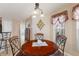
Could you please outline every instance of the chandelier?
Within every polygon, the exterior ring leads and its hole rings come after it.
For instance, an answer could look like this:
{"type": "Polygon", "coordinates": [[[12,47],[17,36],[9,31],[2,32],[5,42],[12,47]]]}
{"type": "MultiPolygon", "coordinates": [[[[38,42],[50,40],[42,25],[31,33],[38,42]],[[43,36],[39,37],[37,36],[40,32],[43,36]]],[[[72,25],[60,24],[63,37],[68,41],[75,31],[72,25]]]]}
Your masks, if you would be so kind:
{"type": "Polygon", "coordinates": [[[35,7],[33,13],[33,17],[35,18],[38,14],[40,17],[44,17],[44,15],[42,9],[39,8],[39,3],[35,3],[35,7]]]}

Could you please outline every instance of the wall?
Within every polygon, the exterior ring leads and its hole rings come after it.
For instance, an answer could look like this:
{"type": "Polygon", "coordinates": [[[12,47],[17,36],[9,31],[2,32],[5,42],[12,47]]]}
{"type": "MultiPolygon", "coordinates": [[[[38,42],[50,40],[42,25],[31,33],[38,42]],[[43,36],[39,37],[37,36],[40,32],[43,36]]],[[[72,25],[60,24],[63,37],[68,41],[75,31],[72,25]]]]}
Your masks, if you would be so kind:
{"type": "Polygon", "coordinates": [[[25,21],[22,20],[22,21],[19,20],[6,17],[2,17],[2,31],[5,32],[11,32],[11,36],[20,36],[21,44],[21,46],[24,42],[25,38],[25,21]]]}
{"type": "Polygon", "coordinates": [[[34,39],[32,37],[32,17],[31,16],[27,18],[25,22],[25,26],[26,28],[30,28],[30,39],[34,39]],[[27,25],[31,24],[30,25],[30,26],[27,25]]]}
{"type": "Polygon", "coordinates": [[[25,21],[23,20],[15,19],[10,20],[12,21],[12,36],[20,36],[21,44],[22,45],[25,41],[25,21]]]}
{"type": "Polygon", "coordinates": [[[19,30],[20,34],[21,46],[25,41],[25,21],[21,21],[20,23],[20,27],[19,29],[20,31],[19,30]]]}
{"type": "Polygon", "coordinates": [[[11,32],[11,36],[20,36],[21,44],[22,45],[25,41],[25,20],[21,20],[14,18],[6,17],[2,17],[2,31],[5,32],[11,32]]]}
{"type": "Polygon", "coordinates": [[[19,36],[20,28],[20,21],[16,19],[12,19],[12,36],[19,36]]]}
{"type": "Polygon", "coordinates": [[[13,19],[12,22],[12,36],[19,36],[21,41],[21,46],[25,41],[25,20],[21,20],[13,19]]]}
{"type": "Polygon", "coordinates": [[[19,36],[19,31],[20,33],[19,29],[20,31],[20,21],[16,19],[13,19],[9,17],[2,17],[2,31],[5,32],[11,32],[12,37],[13,36],[17,36],[15,35],[19,36]]]}
{"type": "Polygon", "coordinates": [[[43,18],[40,18],[38,15],[36,18],[32,18],[32,38],[35,39],[35,36],[33,36],[37,33],[43,33],[44,35],[44,39],[48,39],[49,41],[50,37],[50,24],[49,17],[45,15],[43,18]],[[41,30],[37,27],[37,23],[38,23],[40,19],[41,19],[44,24],[45,24],[43,28],[41,30]]]}
{"type": "MultiPolygon", "coordinates": [[[[67,10],[68,11],[68,21],[65,23],[65,34],[67,38],[67,42],[66,42],[65,51],[72,54],[74,54],[74,52],[77,52],[77,49],[76,49],[76,22],[72,20],[72,7],[75,6],[76,4],[70,4],[69,6],[60,7],[61,8],[51,13],[51,15],[53,15],[61,12],[65,10],[67,10]],[[73,53],[72,52],[73,52],[73,53]]],[[[52,29],[52,24],[51,24],[51,29],[52,29]]],[[[51,32],[53,31],[51,30],[51,32]]],[[[51,38],[52,38],[52,35],[51,38]]],[[[53,34],[51,33],[53,35],[53,34]]]]}
{"type": "Polygon", "coordinates": [[[6,17],[2,17],[2,32],[12,32],[12,23],[11,18],[6,17]]]}

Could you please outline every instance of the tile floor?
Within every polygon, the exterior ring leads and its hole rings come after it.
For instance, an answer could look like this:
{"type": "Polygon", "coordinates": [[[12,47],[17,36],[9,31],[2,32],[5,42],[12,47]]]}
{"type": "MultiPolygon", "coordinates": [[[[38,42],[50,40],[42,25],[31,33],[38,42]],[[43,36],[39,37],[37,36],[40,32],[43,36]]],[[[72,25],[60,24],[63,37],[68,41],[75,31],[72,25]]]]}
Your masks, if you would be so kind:
{"type": "Polygon", "coordinates": [[[11,48],[8,44],[9,49],[8,47],[8,53],[6,53],[5,49],[1,49],[0,52],[0,56],[12,56],[11,48]]]}
{"type": "MultiPolygon", "coordinates": [[[[5,50],[1,49],[3,50],[0,50],[0,56],[12,56],[12,53],[10,45],[8,45],[9,49],[8,47],[8,55],[5,50]]],[[[74,51],[76,52],[73,51],[72,53],[68,53],[68,51],[65,51],[72,56],[79,56],[79,51],[74,51]]],[[[70,56],[68,55],[64,54],[66,55],[64,56],[70,56]]]]}

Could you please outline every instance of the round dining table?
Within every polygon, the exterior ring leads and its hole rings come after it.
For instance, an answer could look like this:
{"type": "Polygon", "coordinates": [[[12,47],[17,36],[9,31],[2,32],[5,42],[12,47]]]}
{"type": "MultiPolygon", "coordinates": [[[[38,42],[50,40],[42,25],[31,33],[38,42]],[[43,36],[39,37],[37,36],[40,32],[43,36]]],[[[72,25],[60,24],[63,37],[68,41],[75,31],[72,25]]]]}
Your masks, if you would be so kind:
{"type": "Polygon", "coordinates": [[[37,42],[37,40],[31,40],[27,42],[26,42],[23,44],[21,49],[22,49],[24,57],[25,56],[47,56],[53,54],[58,50],[58,46],[53,42],[49,40],[42,40],[42,42],[45,42],[49,45],[45,46],[32,46],[33,42],[37,42]]]}

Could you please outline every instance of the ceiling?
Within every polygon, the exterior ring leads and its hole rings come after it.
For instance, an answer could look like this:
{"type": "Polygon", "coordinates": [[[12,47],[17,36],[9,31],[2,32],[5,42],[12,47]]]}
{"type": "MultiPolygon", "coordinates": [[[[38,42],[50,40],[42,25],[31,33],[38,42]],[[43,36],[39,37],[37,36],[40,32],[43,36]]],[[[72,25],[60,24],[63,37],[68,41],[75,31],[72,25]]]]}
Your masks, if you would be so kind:
{"type": "MultiPolygon", "coordinates": [[[[20,20],[24,20],[28,17],[32,15],[34,8],[34,3],[0,3],[0,16],[5,17],[9,17],[7,18],[11,17],[9,18],[15,18],[20,20]]],[[[59,8],[63,6],[68,6],[68,4],[66,3],[41,3],[40,2],[39,7],[43,10],[44,14],[49,14],[49,13],[54,11],[59,8]]]]}

